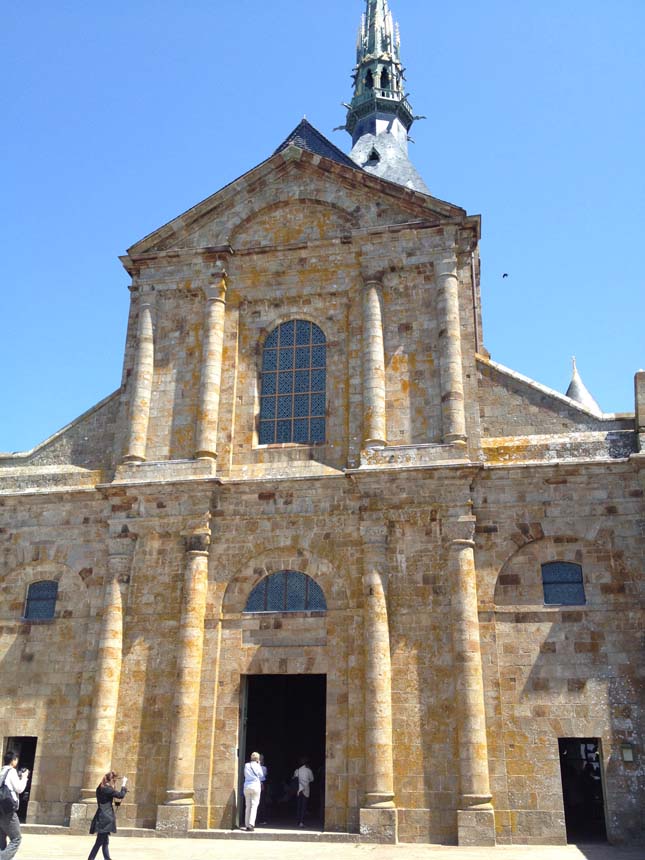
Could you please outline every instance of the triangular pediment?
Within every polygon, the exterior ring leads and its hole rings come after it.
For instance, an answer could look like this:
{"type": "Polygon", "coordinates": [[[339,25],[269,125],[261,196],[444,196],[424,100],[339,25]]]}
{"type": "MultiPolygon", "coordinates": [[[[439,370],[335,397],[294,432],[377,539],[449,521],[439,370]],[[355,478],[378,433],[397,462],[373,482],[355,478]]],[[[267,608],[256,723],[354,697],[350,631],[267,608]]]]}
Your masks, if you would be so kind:
{"type": "Polygon", "coordinates": [[[167,251],[212,248],[227,246],[241,248],[328,239],[345,236],[356,230],[415,222],[437,224],[467,217],[463,209],[371,175],[357,166],[298,145],[287,140],[287,145],[278,149],[270,158],[134,245],[127,251],[130,258],[167,251]]]}

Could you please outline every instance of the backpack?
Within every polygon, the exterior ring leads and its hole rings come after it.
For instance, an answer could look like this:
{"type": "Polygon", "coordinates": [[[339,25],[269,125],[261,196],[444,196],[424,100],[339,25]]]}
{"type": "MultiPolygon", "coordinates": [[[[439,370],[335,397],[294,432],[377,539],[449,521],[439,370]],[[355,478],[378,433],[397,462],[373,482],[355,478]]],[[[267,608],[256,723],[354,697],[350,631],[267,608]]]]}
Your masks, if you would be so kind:
{"type": "Polygon", "coordinates": [[[14,799],[12,792],[6,784],[6,779],[9,772],[9,768],[7,768],[4,774],[1,778],[0,789],[0,814],[7,815],[14,813],[17,809],[18,805],[14,799]]]}

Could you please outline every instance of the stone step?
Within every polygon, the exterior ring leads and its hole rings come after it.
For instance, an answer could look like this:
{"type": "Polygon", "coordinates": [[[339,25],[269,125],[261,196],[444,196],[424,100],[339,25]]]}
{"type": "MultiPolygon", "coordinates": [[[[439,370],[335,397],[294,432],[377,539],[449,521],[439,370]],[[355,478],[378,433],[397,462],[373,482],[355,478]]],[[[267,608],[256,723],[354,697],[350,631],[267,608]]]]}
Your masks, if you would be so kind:
{"type": "MultiPolygon", "coordinates": [[[[359,834],[336,832],[324,832],[315,830],[261,827],[252,832],[243,831],[238,829],[233,830],[215,829],[196,829],[187,832],[187,838],[200,839],[230,839],[301,842],[334,843],[358,843],[363,841],[359,834]]],[[[23,824],[21,827],[23,834],[73,835],[68,827],[60,825],[32,824],[23,824]]],[[[165,834],[151,828],[119,827],[116,835],[121,837],[166,838],[165,834]]]]}

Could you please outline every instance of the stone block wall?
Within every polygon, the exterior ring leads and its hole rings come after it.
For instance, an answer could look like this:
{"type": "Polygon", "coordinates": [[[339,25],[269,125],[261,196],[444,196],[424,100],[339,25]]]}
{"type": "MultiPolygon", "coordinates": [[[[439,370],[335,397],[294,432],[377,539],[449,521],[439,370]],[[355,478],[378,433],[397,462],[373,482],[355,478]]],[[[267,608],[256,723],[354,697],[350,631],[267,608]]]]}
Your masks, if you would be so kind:
{"type": "MultiPolygon", "coordinates": [[[[116,442],[118,458],[130,407],[139,308],[144,294],[153,306],[155,357],[146,458],[151,461],[189,459],[194,455],[205,307],[204,290],[211,281],[216,256],[228,274],[218,430],[218,472],[222,475],[260,476],[275,462],[274,447],[258,446],[259,387],[262,343],[278,324],[293,318],[310,319],[324,331],[328,342],[327,425],[326,443],[310,447],[309,457],[336,469],[359,464],[362,435],[362,290],[365,279],[376,278],[383,288],[387,440],[394,445],[426,445],[442,441],[442,394],[439,381],[441,323],[438,319],[434,261],[452,253],[458,275],[465,390],[471,443],[476,449],[479,437],[473,343],[480,316],[473,310],[472,259],[476,226],[465,222],[460,229],[457,248],[453,247],[455,229],[447,231],[421,207],[417,197],[392,193],[396,200],[379,199],[352,176],[336,184],[310,168],[308,155],[304,165],[286,165],[271,177],[240,180],[236,198],[229,200],[225,189],[191,226],[176,224],[174,234],[162,237],[133,268],[132,301],[124,367],[125,392],[116,442]],[[209,263],[207,248],[214,248],[209,263]]],[[[303,448],[283,447],[283,462],[301,459],[303,448]]]]}
{"type": "MultiPolygon", "coordinates": [[[[0,490],[0,679],[6,695],[0,713],[2,735],[39,737],[30,819],[64,824],[84,788],[97,660],[111,552],[120,556],[123,633],[116,722],[111,767],[132,777],[121,823],[153,828],[170,791],[182,614],[190,539],[210,537],[199,698],[190,704],[198,735],[194,772],[194,826],[231,827],[236,812],[240,703],[246,674],[324,674],[327,680],[326,829],[358,832],[369,773],[366,673],[365,534],[377,535],[371,574],[384,577],[390,641],[394,795],[401,841],[454,843],[460,814],[476,829],[479,809],[460,810],[462,750],[470,744],[457,705],[464,658],[477,653],[475,614],[459,609],[474,642],[455,644],[454,577],[474,582],[469,524],[473,522],[489,767],[498,842],[563,843],[565,835],[558,737],[598,737],[601,743],[609,836],[613,841],[642,840],[643,774],[643,472],[633,444],[634,420],[597,418],[476,356],[481,344],[475,222],[458,209],[290,149],[270,168],[259,168],[131,249],[132,297],[121,391],[38,450],[30,462],[4,461],[0,490]],[[328,342],[326,443],[319,445],[257,445],[261,346],[272,328],[290,318],[307,318],[323,328],[328,342]],[[216,466],[194,461],[207,288],[224,267],[227,282],[216,466]],[[387,447],[365,455],[363,439],[362,290],[373,278],[382,294],[387,447]],[[154,322],[154,364],[144,465],[123,466],[110,486],[111,470],[122,458],[131,406],[138,322],[145,298],[154,322]],[[245,615],[247,595],[265,575],[284,569],[302,571],[319,583],[327,599],[327,613],[245,615]],[[583,568],[586,599],[582,607],[547,607],[543,599],[539,565],[554,560],[573,561],[583,568]],[[21,621],[27,584],[43,577],[59,581],[57,617],[45,625],[21,621]],[[463,400],[468,443],[454,432],[453,445],[442,445],[447,410],[463,400]],[[633,745],[635,762],[622,762],[621,743],[633,745]],[[463,385],[459,380],[456,339],[460,338],[463,385]],[[440,354],[449,326],[450,358],[440,354]],[[103,456],[114,441],[114,458],[103,456]]],[[[467,761],[479,767],[485,758],[483,742],[467,761]]],[[[486,806],[486,780],[470,796],[486,806]]],[[[482,719],[478,701],[470,717],[482,719]]]]}
{"type": "Polygon", "coordinates": [[[538,434],[557,434],[604,430],[606,432],[633,428],[633,423],[624,418],[594,416],[564,397],[555,398],[552,391],[538,384],[531,384],[519,374],[507,372],[480,357],[476,366],[479,382],[479,408],[483,435],[489,437],[517,437],[538,434]]]}
{"type": "Polygon", "coordinates": [[[0,734],[4,737],[34,737],[38,738],[28,817],[43,823],[64,823],[69,813],[69,805],[77,798],[82,782],[84,739],[92,696],[96,639],[95,615],[100,599],[105,563],[103,540],[105,508],[95,494],[71,493],[54,498],[35,494],[27,499],[0,498],[0,668],[2,675],[3,698],[0,707],[0,734]],[[53,621],[23,621],[29,584],[51,579],[59,584],[53,621]]]}
{"type": "Polygon", "coordinates": [[[163,484],[110,490],[108,500],[88,502],[86,494],[1,500],[0,608],[4,633],[1,666],[8,695],[1,718],[4,736],[34,735],[40,738],[29,819],[63,824],[82,784],[106,556],[106,523],[118,535],[126,525],[134,550],[128,582],[124,584],[124,649],[112,767],[131,776],[131,790],[121,812],[122,823],[153,828],[166,789],[185,551],[183,535],[199,511],[212,512],[212,531],[195,772],[195,827],[230,827],[235,811],[241,678],[248,674],[314,673],[327,675],[327,830],[356,830],[364,788],[364,665],[360,522],[375,516],[387,531],[388,606],[390,619],[395,792],[401,841],[455,842],[459,788],[450,589],[446,571],[446,524],[464,492],[471,492],[477,523],[477,568],[490,767],[498,842],[562,843],[565,837],[557,737],[598,737],[601,741],[610,839],[616,842],[641,838],[633,806],[642,800],[643,681],[640,658],[642,627],[642,488],[639,474],[628,461],[608,469],[600,465],[503,469],[417,469],[373,474],[265,482],[163,484]],[[247,595],[264,575],[282,569],[300,570],[316,579],[326,595],[329,611],[270,617],[243,614],[247,595]],[[556,559],[576,561],[584,570],[586,603],[579,607],[544,607],[539,576],[540,563],[556,559]],[[20,622],[27,580],[59,578],[58,618],[44,626],[20,622]],[[635,763],[621,762],[620,744],[634,744],[635,763]]]}
{"type": "Polygon", "coordinates": [[[642,748],[645,680],[639,655],[642,648],[642,491],[637,470],[625,463],[609,473],[599,466],[489,471],[477,485],[476,498],[480,618],[486,690],[490,764],[499,841],[551,843],[564,842],[564,820],[558,742],[563,736],[600,738],[609,839],[618,842],[644,837],[633,807],[641,790],[636,788],[643,765],[624,763],[619,752],[621,743],[634,743],[642,748]],[[585,604],[568,606],[544,606],[540,564],[556,560],[578,563],[583,571],[585,604]]]}

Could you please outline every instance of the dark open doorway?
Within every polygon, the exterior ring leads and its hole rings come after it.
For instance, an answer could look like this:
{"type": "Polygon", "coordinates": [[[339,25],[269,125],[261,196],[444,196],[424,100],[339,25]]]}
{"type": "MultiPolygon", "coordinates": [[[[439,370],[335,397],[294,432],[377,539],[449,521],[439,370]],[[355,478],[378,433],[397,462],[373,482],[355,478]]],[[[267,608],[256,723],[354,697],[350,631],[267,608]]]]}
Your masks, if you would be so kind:
{"type": "MultiPolygon", "coordinates": [[[[294,828],[296,824],[296,802],[294,793],[290,788],[290,780],[302,757],[306,757],[314,776],[314,781],[311,787],[305,826],[310,829],[322,830],[324,826],[325,748],[326,722],[326,675],[248,675],[243,680],[243,724],[241,728],[241,745],[242,761],[247,762],[253,750],[261,753],[268,768],[267,784],[257,818],[257,824],[264,822],[271,828],[294,828]]],[[[240,807],[243,816],[243,799],[240,807]]]]}
{"type": "Polygon", "coordinates": [[[19,797],[19,803],[18,816],[20,821],[24,823],[26,820],[34,768],[37,739],[36,737],[9,737],[5,742],[4,753],[12,751],[18,755],[19,759],[18,770],[25,768],[29,770],[29,776],[25,790],[19,797]]]}
{"type": "Polygon", "coordinates": [[[606,842],[606,829],[599,738],[560,738],[559,747],[567,839],[568,843],[583,842],[606,842]]]}

